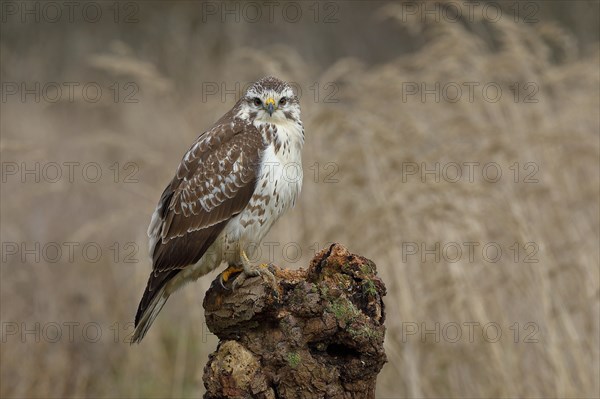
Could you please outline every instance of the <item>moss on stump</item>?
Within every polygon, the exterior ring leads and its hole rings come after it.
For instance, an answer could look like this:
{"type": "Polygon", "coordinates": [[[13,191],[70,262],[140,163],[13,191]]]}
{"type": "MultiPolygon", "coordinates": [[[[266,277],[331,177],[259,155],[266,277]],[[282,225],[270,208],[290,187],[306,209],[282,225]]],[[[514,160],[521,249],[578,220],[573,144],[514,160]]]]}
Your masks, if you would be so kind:
{"type": "Polygon", "coordinates": [[[333,244],[315,256],[308,269],[288,270],[271,265],[270,269],[276,277],[277,286],[261,276],[248,279],[234,291],[222,288],[218,279],[213,282],[204,299],[207,328],[221,339],[217,350],[212,354],[204,370],[205,399],[254,398],[375,398],[376,377],[386,361],[383,345],[385,333],[385,312],[382,298],[386,292],[383,282],[377,277],[375,265],[368,259],[350,253],[340,244],[333,244]]]}

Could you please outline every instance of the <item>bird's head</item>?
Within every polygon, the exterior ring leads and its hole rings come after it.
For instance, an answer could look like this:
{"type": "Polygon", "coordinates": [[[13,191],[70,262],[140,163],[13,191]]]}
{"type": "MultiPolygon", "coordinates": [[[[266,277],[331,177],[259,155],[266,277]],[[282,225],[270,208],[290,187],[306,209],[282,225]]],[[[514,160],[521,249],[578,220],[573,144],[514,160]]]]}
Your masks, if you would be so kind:
{"type": "Polygon", "coordinates": [[[241,101],[241,108],[242,114],[246,114],[253,122],[264,123],[276,123],[288,120],[299,120],[300,116],[300,110],[299,101],[292,88],[288,83],[274,77],[265,77],[254,83],[246,92],[241,101]]]}

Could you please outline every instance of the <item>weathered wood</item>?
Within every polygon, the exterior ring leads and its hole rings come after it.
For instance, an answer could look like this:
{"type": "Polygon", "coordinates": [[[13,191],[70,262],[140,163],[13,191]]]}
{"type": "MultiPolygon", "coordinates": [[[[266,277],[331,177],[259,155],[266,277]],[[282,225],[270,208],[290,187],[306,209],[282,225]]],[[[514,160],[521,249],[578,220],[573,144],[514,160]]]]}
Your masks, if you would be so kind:
{"type": "Polygon", "coordinates": [[[270,265],[270,269],[276,277],[277,286],[264,277],[250,278],[234,291],[222,288],[218,279],[213,282],[204,299],[207,327],[221,339],[217,349],[212,355],[204,369],[205,399],[223,398],[374,398],[376,377],[386,361],[383,345],[385,312],[382,298],[386,292],[383,282],[377,277],[375,264],[366,258],[351,254],[342,245],[335,244],[315,255],[308,269],[289,270],[270,265]]]}

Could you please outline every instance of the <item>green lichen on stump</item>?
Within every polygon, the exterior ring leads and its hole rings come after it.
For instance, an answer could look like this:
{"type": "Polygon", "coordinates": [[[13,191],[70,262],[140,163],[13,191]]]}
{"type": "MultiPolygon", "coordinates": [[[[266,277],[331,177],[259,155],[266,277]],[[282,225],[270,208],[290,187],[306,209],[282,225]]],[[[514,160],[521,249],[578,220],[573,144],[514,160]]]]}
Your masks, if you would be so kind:
{"type": "Polygon", "coordinates": [[[223,289],[216,279],[205,296],[204,305],[208,329],[219,337],[220,341],[217,351],[212,354],[204,370],[205,399],[225,398],[375,398],[376,377],[386,361],[383,345],[385,333],[385,312],[382,298],[386,292],[384,284],[376,275],[376,267],[370,260],[350,253],[342,245],[334,244],[315,256],[308,269],[290,270],[270,266],[277,280],[277,286],[261,277],[250,278],[234,291],[223,289]]]}

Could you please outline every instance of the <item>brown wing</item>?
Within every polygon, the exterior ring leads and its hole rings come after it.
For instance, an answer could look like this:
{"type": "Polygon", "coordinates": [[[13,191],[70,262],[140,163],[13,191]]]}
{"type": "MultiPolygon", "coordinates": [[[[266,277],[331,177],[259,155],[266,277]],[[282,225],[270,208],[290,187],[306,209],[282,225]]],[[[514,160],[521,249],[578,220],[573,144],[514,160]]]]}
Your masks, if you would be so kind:
{"type": "Polygon", "coordinates": [[[153,264],[153,269],[136,315],[136,326],[156,293],[169,281],[188,265],[196,263],[206,252],[231,218],[241,212],[247,205],[254,191],[261,157],[264,147],[262,136],[254,126],[237,120],[222,118],[215,127],[201,135],[185,155],[172,182],[164,190],[148,230],[150,241],[150,254],[153,264]]]}

